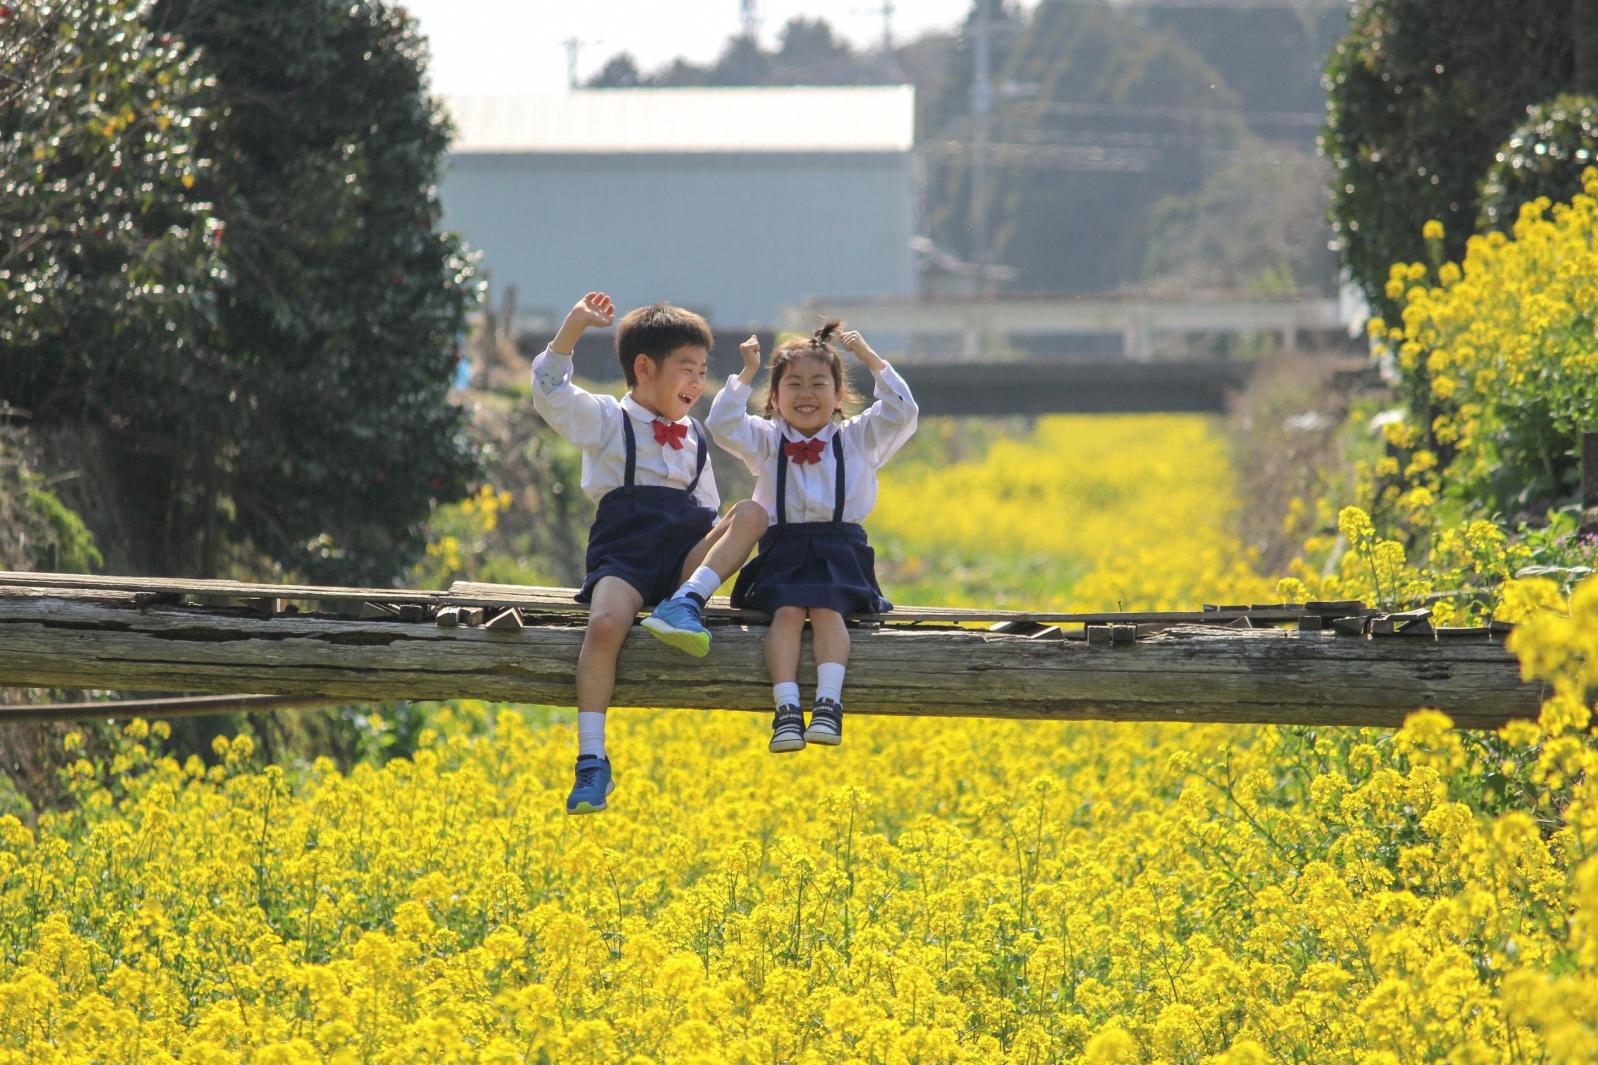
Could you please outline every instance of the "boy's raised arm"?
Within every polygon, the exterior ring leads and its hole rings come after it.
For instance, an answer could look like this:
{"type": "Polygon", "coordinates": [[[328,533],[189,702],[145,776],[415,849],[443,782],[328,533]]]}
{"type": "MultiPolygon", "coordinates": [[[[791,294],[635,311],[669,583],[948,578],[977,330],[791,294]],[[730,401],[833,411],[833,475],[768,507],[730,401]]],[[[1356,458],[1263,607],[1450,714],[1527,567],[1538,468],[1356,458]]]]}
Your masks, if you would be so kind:
{"type": "Polygon", "coordinates": [[[571,383],[573,353],[578,339],[589,327],[608,327],[614,322],[615,310],[612,300],[604,292],[589,292],[573,307],[547,348],[533,361],[533,399],[534,408],[560,435],[579,448],[596,447],[603,438],[612,403],[589,393],[571,383]]]}
{"type": "Polygon", "coordinates": [[[723,448],[746,461],[763,462],[773,449],[774,431],[769,421],[748,415],[748,402],[754,378],[760,366],[760,344],[753,334],[738,348],[745,364],[742,372],[729,377],[725,385],[714,397],[705,425],[723,448]]]}

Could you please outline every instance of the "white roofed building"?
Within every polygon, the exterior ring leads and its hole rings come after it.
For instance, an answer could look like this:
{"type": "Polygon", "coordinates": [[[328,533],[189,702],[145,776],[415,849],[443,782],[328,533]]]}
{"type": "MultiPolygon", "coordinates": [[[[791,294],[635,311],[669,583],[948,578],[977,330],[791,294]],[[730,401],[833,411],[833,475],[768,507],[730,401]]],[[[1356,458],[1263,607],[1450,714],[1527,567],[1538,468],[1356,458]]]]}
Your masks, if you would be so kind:
{"type": "Polygon", "coordinates": [[[780,307],[817,295],[904,295],[915,291],[914,233],[913,90],[909,85],[856,87],[597,89],[546,97],[445,97],[456,131],[441,189],[446,227],[461,232],[470,247],[480,250],[495,291],[514,285],[523,312],[563,313],[582,292],[602,287],[625,309],[663,299],[706,313],[717,330],[771,325],[780,307]]]}

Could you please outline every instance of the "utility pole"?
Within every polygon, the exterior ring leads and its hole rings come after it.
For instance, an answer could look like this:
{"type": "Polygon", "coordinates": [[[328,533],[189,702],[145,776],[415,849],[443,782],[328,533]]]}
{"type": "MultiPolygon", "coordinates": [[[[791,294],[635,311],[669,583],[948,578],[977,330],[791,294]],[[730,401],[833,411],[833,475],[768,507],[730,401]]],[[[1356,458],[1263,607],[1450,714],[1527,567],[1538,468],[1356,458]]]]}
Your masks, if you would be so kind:
{"type": "Polygon", "coordinates": [[[564,39],[561,43],[565,49],[567,58],[568,89],[576,89],[578,85],[577,67],[580,50],[585,42],[574,36],[564,39]]]}
{"type": "Polygon", "coordinates": [[[757,39],[761,21],[759,13],[757,0],[740,0],[740,22],[742,35],[751,39],[757,39]]]}
{"type": "Polygon", "coordinates": [[[989,149],[989,121],[992,101],[990,0],[977,0],[972,27],[973,39],[974,73],[971,91],[972,126],[971,163],[971,196],[969,209],[970,257],[979,266],[979,285],[983,295],[988,294],[987,268],[992,262],[987,216],[989,149]]]}
{"type": "Polygon", "coordinates": [[[880,7],[873,12],[882,15],[882,30],[881,46],[885,75],[892,81],[904,81],[902,71],[896,59],[893,42],[893,18],[896,8],[893,0],[882,0],[880,7]]]}
{"type": "Polygon", "coordinates": [[[970,248],[969,257],[976,267],[979,306],[967,332],[964,345],[968,356],[976,356],[989,333],[986,308],[982,305],[992,293],[991,268],[993,258],[988,228],[987,206],[989,174],[989,122],[992,100],[991,75],[991,37],[990,6],[995,0],[977,0],[972,24],[974,65],[971,93],[972,125],[970,172],[971,177],[969,215],[970,248]]]}

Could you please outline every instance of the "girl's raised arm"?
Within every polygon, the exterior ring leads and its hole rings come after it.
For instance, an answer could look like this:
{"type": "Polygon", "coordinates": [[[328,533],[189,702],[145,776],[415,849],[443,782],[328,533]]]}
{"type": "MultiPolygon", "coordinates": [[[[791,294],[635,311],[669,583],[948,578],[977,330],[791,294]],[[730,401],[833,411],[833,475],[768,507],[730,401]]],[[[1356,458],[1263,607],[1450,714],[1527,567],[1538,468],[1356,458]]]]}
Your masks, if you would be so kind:
{"type": "Polygon", "coordinates": [[[874,465],[882,466],[907,442],[917,426],[919,411],[906,383],[891,366],[871,349],[859,332],[850,330],[839,338],[843,347],[854,354],[868,367],[875,381],[875,401],[872,406],[849,420],[845,426],[863,438],[867,452],[874,465]]]}

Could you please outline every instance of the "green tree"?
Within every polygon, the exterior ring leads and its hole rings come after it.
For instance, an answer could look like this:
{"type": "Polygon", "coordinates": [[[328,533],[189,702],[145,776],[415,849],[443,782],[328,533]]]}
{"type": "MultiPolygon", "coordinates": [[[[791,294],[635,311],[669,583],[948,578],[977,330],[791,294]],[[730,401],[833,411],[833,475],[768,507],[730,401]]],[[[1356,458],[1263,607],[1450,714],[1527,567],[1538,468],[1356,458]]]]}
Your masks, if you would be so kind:
{"type": "Polygon", "coordinates": [[[1458,260],[1475,226],[1480,206],[1480,186],[1498,147],[1524,118],[1527,107],[1573,86],[1577,0],[1527,0],[1509,7],[1496,0],[1457,0],[1442,19],[1437,5],[1426,0],[1359,0],[1351,11],[1349,32],[1335,49],[1326,69],[1329,112],[1321,143],[1333,166],[1333,225],[1343,262],[1385,317],[1394,318],[1397,308],[1383,293],[1391,264],[1426,259],[1422,223],[1433,218],[1445,225],[1444,257],[1458,260]]]}
{"type": "Polygon", "coordinates": [[[214,314],[213,288],[225,277],[215,239],[218,223],[210,203],[190,190],[211,171],[198,140],[210,130],[211,86],[195,60],[169,39],[158,39],[141,23],[142,6],[133,0],[42,0],[6,8],[0,19],[0,352],[0,397],[34,409],[40,415],[116,421],[130,435],[146,434],[169,407],[197,405],[207,397],[194,343],[214,314]]]}
{"type": "MultiPolygon", "coordinates": [[[[425,45],[405,15],[380,3],[303,0],[275,3],[166,1],[119,6],[123,28],[100,30],[102,5],[84,3],[78,18],[42,1],[26,11],[52,19],[70,57],[103,39],[121,44],[141,97],[101,119],[138,127],[179,74],[200,80],[180,102],[197,101],[171,171],[137,183],[128,210],[157,234],[169,233],[145,217],[195,219],[161,261],[183,285],[155,276],[148,297],[189,301],[141,315],[129,300],[106,300],[109,340],[86,348],[66,295],[74,286],[115,295],[120,277],[141,270],[143,246],[132,238],[100,255],[42,257],[39,269],[58,269],[67,282],[44,290],[38,327],[0,368],[0,389],[40,419],[108,426],[121,487],[139,501],[138,556],[151,571],[210,573],[230,560],[277,566],[316,580],[387,580],[423,548],[423,524],[434,500],[460,498],[475,469],[459,410],[446,402],[452,349],[475,289],[457,239],[439,231],[435,181],[448,132],[438,108],[423,92],[425,45]]],[[[54,179],[88,206],[76,214],[34,209],[27,214],[46,230],[99,204],[99,189],[128,168],[128,155],[96,150],[54,179]]],[[[36,65],[24,98],[68,94],[61,110],[98,115],[99,63],[36,65]]]]}
{"type": "Polygon", "coordinates": [[[202,456],[195,477],[205,515],[277,562],[317,579],[377,580],[390,578],[424,547],[423,524],[434,500],[460,498],[476,466],[464,442],[462,411],[446,402],[451,353],[476,290],[457,238],[437,229],[441,212],[434,186],[449,134],[439,105],[424,93],[426,46],[409,17],[383,3],[295,0],[263,6],[248,0],[160,0],[152,18],[203,56],[225,112],[208,147],[220,162],[206,189],[227,225],[224,249],[233,282],[220,296],[215,344],[243,389],[229,389],[230,447],[202,456]]]}
{"type": "Polygon", "coordinates": [[[1592,97],[1564,94],[1553,100],[1527,108],[1525,119],[1499,148],[1482,188],[1479,228],[1509,231],[1522,205],[1544,196],[1552,203],[1568,202],[1583,190],[1581,174],[1588,167],[1598,165],[1598,101],[1592,97]]]}
{"type": "Polygon", "coordinates": [[[854,51],[823,18],[792,17],[778,33],[778,48],[767,51],[754,36],[739,34],[729,38],[715,61],[703,66],[678,58],[652,75],[641,74],[630,53],[616,54],[586,84],[588,88],[871,84],[894,80],[881,57],[854,51]]]}
{"type": "MultiPolygon", "coordinates": [[[[1164,197],[1193,194],[1217,165],[1234,160],[1248,142],[1235,97],[1218,74],[1178,37],[1116,7],[1045,0],[1025,16],[995,2],[990,12],[995,96],[989,135],[990,171],[986,210],[996,261],[1017,268],[1016,288],[1089,291],[1117,286],[1140,278],[1148,255],[1152,204],[1164,197]]],[[[921,140],[932,155],[928,220],[936,241],[975,260],[981,250],[971,246],[971,177],[975,138],[970,115],[973,34],[970,20],[946,82],[923,104],[921,140]]]]}

